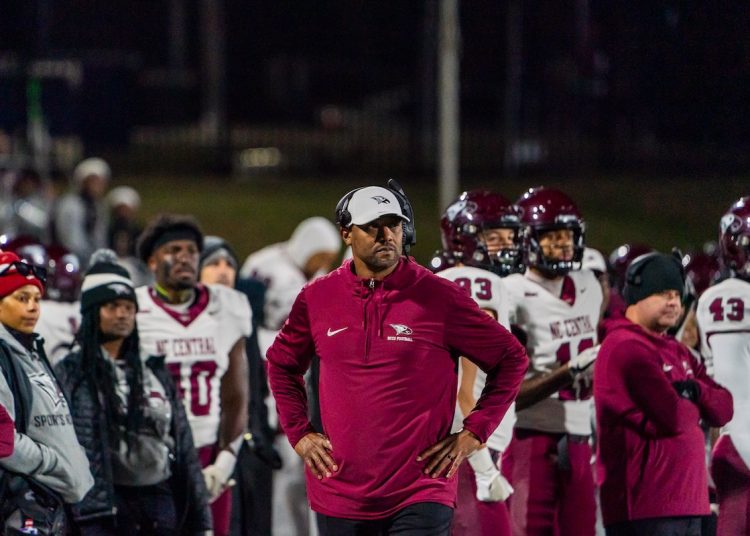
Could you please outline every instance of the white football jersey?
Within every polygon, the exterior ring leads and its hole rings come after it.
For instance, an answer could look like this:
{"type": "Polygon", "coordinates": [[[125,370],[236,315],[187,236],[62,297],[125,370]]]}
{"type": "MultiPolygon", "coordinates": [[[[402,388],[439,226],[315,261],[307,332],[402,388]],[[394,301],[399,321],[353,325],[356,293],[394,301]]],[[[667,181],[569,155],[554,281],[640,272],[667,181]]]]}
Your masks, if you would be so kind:
{"type": "Polygon", "coordinates": [[[729,433],[733,443],[746,465],[750,468],[750,283],[736,278],[731,278],[708,288],[701,296],[698,302],[696,313],[701,343],[701,350],[708,368],[717,382],[727,388],[732,394],[734,406],[733,418],[723,429],[723,433],[729,433]]]}
{"type": "Polygon", "coordinates": [[[60,302],[48,300],[42,300],[40,304],[40,316],[34,331],[44,338],[45,352],[53,367],[70,352],[77,332],[81,322],[80,302],[60,302]]]}
{"type": "MultiPolygon", "coordinates": [[[[591,270],[572,271],[564,279],[548,280],[528,270],[525,274],[510,275],[503,280],[510,297],[510,321],[524,330],[527,336],[527,350],[530,360],[530,366],[527,378],[553,371],[583,351],[597,344],[597,328],[602,300],[601,286],[591,270]],[[571,304],[560,298],[565,284],[574,298],[571,304]]],[[[518,412],[516,427],[547,432],[586,435],[591,434],[592,403],[589,390],[581,396],[570,386],[524,410],[518,412]]]]}
{"type": "Polygon", "coordinates": [[[251,313],[248,301],[245,295],[233,289],[219,285],[196,286],[197,298],[190,307],[183,309],[172,308],[158,297],[151,287],[139,287],[136,291],[139,307],[137,318],[141,347],[144,356],[165,355],[167,366],[180,392],[191,427],[196,448],[211,445],[217,442],[221,410],[220,393],[221,380],[228,368],[230,351],[240,338],[249,336],[251,331],[251,313]]]}
{"type": "Polygon", "coordinates": [[[286,253],[286,242],[268,246],[252,254],[247,258],[240,271],[241,277],[252,277],[261,281],[266,285],[266,290],[264,308],[264,327],[275,332],[281,329],[289,314],[298,294],[307,282],[306,277],[293,261],[286,253]]]}
{"type": "MultiPolygon", "coordinates": [[[[502,278],[491,272],[479,268],[467,266],[452,267],[440,272],[436,275],[453,281],[468,292],[481,309],[492,311],[499,323],[503,325],[506,329],[510,329],[508,306],[509,300],[502,278]]],[[[498,427],[487,440],[487,445],[494,450],[503,452],[509,443],[512,435],[512,429],[516,419],[515,414],[515,402],[509,408],[498,427]]],[[[486,382],[486,373],[478,368],[473,388],[473,398],[478,401],[486,382]]],[[[462,428],[463,417],[458,410],[454,420],[454,432],[462,428]]]]}

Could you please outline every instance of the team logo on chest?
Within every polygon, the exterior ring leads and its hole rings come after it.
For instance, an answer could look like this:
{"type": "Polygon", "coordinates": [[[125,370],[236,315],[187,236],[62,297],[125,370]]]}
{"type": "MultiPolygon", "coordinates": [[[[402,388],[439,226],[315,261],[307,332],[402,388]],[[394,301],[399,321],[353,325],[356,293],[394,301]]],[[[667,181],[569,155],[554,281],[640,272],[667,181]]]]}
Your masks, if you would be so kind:
{"type": "Polygon", "coordinates": [[[391,335],[387,337],[387,341],[402,341],[413,342],[413,339],[408,336],[413,334],[413,330],[409,327],[403,324],[390,324],[390,326],[394,331],[396,335],[391,335]]]}
{"type": "Polygon", "coordinates": [[[55,407],[66,405],[64,395],[57,385],[45,373],[31,372],[28,377],[31,383],[37,386],[49,399],[55,407]]]}

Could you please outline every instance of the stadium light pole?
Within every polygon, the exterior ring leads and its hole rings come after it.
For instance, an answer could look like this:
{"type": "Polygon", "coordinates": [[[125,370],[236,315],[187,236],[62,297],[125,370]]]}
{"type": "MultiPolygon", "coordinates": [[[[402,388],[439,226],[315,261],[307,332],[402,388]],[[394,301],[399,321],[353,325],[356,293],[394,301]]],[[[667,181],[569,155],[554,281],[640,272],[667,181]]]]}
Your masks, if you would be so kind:
{"type": "Polygon", "coordinates": [[[459,61],[460,47],[459,4],[458,0],[440,0],[439,16],[438,69],[438,102],[439,112],[438,173],[439,208],[440,213],[457,196],[459,189],[460,146],[460,91],[459,87],[460,73],[459,61]]]}
{"type": "Polygon", "coordinates": [[[509,0],[506,4],[507,8],[506,31],[506,65],[504,125],[504,169],[507,177],[517,177],[519,170],[519,163],[514,151],[520,136],[520,119],[522,96],[522,72],[523,58],[522,35],[522,0],[509,0]]]}
{"type": "Polygon", "coordinates": [[[202,75],[203,83],[203,107],[201,121],[201,129],[204,140],[214,147],[222,147],[228,139],[226,109],[226,97],[225,40],[226,42],[224,0],[201,0],[199,5],[202,29],[201,42],[202,75]]]}

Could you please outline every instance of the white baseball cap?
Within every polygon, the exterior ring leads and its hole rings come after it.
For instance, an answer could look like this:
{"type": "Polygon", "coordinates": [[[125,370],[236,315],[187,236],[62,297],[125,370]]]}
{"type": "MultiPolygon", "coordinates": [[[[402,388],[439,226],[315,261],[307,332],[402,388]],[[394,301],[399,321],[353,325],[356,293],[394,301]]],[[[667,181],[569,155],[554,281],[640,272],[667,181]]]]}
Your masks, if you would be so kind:
{"type": "Polygon", "coordinates": [[[394,193],[390,190],[386,188],[375,186],[360,188],[352,196],[348,204],[347,209],[351,216],[351,224],[358,225],[363,225],[371,222],[383,216],[389,215],[393,215],[397,216],[405,221],[410,221],[403,213],[399,202],[394,193]]]}

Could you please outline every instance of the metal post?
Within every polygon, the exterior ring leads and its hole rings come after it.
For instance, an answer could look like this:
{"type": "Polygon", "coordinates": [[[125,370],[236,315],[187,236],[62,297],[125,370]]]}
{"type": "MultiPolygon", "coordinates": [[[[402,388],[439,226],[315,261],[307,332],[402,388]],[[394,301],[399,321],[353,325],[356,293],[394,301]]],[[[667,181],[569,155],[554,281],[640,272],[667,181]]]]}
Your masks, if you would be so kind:
{"type": "Polygon", "coordinates": [[[459,189],[460,145],[460,95],[459,84],[460,78],[459,57],[460,37],[458,0],[440,0],[439,19],[438,99],[439,105],[439,159],[439,210],[441,211],[457,196],[459,189]]]}
{"type": "Polygon", "coordinates": [[[507,176],[513,177],[518,175],[519,167],[518,159],[513,153],[520,136],[520,117],[522,97],[522,58],[523,54],[522,41],[522,0],[508,0],[506,4],[508,8],[506,22],[507,41],[506,46],[506,63],[507,67],[504,114],[504,168],[507,176]]]}
{"type": "Polygon", "coordinates": [[[202,52],[201,56],[202,70],[203,108],[201,122],[201,129],[205,141],[214,146],[222,146],[227,138],[226,100],[225,89],[226,84],[225,53],[225,30],[224,17],[225,13],[223,0],[200,0],[202,35],[202,52]]]}

